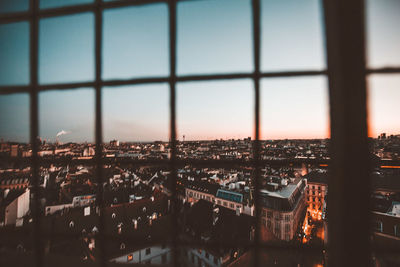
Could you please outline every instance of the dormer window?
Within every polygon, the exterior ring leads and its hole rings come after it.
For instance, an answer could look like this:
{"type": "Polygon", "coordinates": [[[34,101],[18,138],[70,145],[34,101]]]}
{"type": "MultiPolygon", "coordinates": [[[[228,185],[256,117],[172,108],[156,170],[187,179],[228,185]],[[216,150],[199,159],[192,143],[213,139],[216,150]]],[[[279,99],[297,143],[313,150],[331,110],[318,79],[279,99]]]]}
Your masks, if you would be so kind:
{"type": "Polygon", "coordinates": [[[111,216],[113,220],[114,219],[116,218],[116,214],[114,213],[113,212],[111,216]]]}
{"type": "Polygon", "coordinates": [[[122,227],[123,223],[119,223],[117,226],[118,230],[118,234],[121,234],[122,232],[122,227]]]}
{"type": "Polygon", "coordinates": [[[125,249],[125,245],[126,244],[122,243],[120,245],[120,250],[124,250],[125,249]]]}
{"type": "Polygon", "coordinates": [[[74,226],[74,222],[72,221],[70,221],[69,226],[71,228],[75,227],[74,226]]]}

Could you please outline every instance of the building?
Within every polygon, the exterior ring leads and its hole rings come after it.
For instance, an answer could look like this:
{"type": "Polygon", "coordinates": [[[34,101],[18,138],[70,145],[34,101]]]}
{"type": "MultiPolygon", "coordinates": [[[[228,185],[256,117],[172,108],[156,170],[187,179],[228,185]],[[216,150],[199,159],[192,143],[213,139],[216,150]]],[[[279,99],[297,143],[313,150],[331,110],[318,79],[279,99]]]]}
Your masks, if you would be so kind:
{"type": "Polygon", "coordinates": [[[207,246],[208,243],[215,244],[242,244],[244,247],[254,241],[255,217],[243,214],[239,214],[230,209],[214,204],[202,199],[197,202],[186,209],[184,217],[186,222],[185,227],[187,229],[185,239],[201,242],[205,242],[206,246],[202,248],[194,247],[186,247],[181,253],[182,266],[211,266],[213,267],[226,266],[231,262],[237,259],[244,251],[239,248],[231,247],[222,247],[218,248],[214,246],[207,246]]]}
{"type": "Polygon", "coordinates": [[[30,191],[31,190],[27,189],[23,191],[15,190],[8,192],[6,196],[5,195],[5,200],[2,204],[3,208],[1,210],[4,215],[3,219],[1,224],[5,225],[9,225],[22,226],[23,224],[23,217],[29,213],[30,209],[30,191]]]}
{"type": "Polygon", "coordinates": [[[261,217],[263,226],[270,230],[277,239],[282,240],[289,241],[293,239],[305,215],[306,203],[305,198],[306,180],[299,178],[294,178],[286,179],[278,177],[267,177],[267,182],[265,185],[265,189],[260,190],[260,197],[262,208],[262,212],[261,217]]]}
{"type": "Polygon", "coordinates": [[[212,184],[207,182],[192,182],[185,185],[185,201],[191,203],[195,203],[200,200],[205,200],[211,203],[227,208],[236,212],[239,214],[242,213],[254,216],[254,206],[248,204],[245,198],[246,196],[245,194],[238,192],[220,188],[220,186],[216,184],[212,184]]]}
{"type": "Polygon", "coordinates": [[[11,175],[7,176],[0,180],[0,189],[5,189],[3,190],[10,189],[10,190],[17,189],[23,189],[28,187],[29,185],[29,174],[27,174],[21,173],[23,174],[11,175]]]}
{"type": "Polygon", "coordinates": [[[13,145],[11,145],[10,154],[11,157],[18,157],[19,155],[19,145],[17,144],[13,145]]]}
{"type": "Polygon", "coordinates": [[[306,197],[307,203],[307,209],[310,213],[313,219],[321,220],[325,202],[325,197],[328,191],[328,175],[326,171],[315,170],[302,177],[307,179],[306,197]]]}
{"type": "Polygon", "coordinates": [[[95,151],[93,147],[90,146],[86,147],[83,151],[83,156],[86,157],[93,156],[95,155],[95,151]]]}
{"type": "Polygon", "coordinates": [[[119,140],[111,140],[110,142],[110,146],[113,147],[119,147],[119,143],[120,145],[119,140]]]}
{"type": "MultiPolygon", "coordinates": [[[[112,258],[108,261],[116,263],[132,264],[137,263],[146,264],[163,265],[172,263],[172,257],[171,248],[164,245],[158,245],[160,246],[155,246],[145,247],[147,246],[137,249],[133,249],[127,253],[124,251],[123,254],[112,258]]],[[[120,249],[125,250],[125,245],[123,242],[120,249]]]]}

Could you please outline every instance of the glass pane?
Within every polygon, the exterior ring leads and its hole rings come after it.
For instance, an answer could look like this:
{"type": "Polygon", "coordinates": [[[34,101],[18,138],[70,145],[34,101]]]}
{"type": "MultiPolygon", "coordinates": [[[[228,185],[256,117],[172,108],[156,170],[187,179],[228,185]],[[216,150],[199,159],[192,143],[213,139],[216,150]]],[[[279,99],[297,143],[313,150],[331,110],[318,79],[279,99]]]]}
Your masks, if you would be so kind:
{"type": "Polygon", "coordinates": [[[0,14],[7,13],[19,12],[23,11],[27,11],[29,8],[29,0],[1,0],[0,3],[0,14]]]}
{"type": "Polygon", "coordinates": [[[369,103],[369,136],[377,138],[381,133],[385,133],[387,136],[400,134],[400,122],[396,114],[400,114],[400,108],[399,104],[400,94],[400,75],[373,75],[368,78],[369,86],[369,95],[368,99],[369,103]]]}
{"type": "Polygon", "coordinates": [[[94,1],[92,0],[40,0],[40,7],[41,9],[50,8],[54,8],[66,6],[75,5],[79,5],[84,4],[91,3],[94,1]]]}
{"type": "Polygon", "coordinates": [[[327,82],[324,77],[306,77],[304,78],[283,78],[263,79],[261,82],[261,135],[263,140],[278,139],[302,139],[327,138],[330,136],[329,131],[329,110],[328,101],[327,82]]]}
{"type": "Polygon", "coordinates": [[[29,143],[30,132],[29,125],[29,110],[30,106],[29,101],[29,94],[14,94],[10,95],[0,95],[0,133],[1,143],[6,142],[29,143]]]}
{"type": "Polygon", "coordinates": [[[398,26],[400,23],[400,18],[399,14],[400,8],[400,1],[394,0],[387,0],[383,1],[375,0],[366,1],[367,6],[366,14],[367,30],[368,66],[375,68],[395,66],[400,66],[400,55],[398,51],[398,48],[400,44],[400,32],[398,26]]]}
{"type": "Polygon", "coordinates": [[[132,7],[121,9],[113,9],[104,11],[103,64],[103,79],[125,79],[135,77],[158,76],[165,76],[169,74],[168,29],[168,17],[167,6],[164,4],[159,4],[140,7],[132,7]]]}
{"type": "Polygon", "coordinates": [[[94,15],[86,13],[76,15],[41,19],[39,25],[39,82],[43,84],[69,82],[78,82],[94,80],[94,15]]]}
{"type": "Polygon", "coordinates": [[[372,247],[376,250],[372,253],[375,261],[382,265],[390,265],[395,266],[400,264],[399,254],[400,242],[400,185],[399,181],[400,173],[400,128],[398,116],[400,109],[398,102],[400,98],[400,75],[380,75],[376,74],[368,77],[368,93],[370,149],[373,155],[372,168],[370,179],[371,185],[371,219],[370,223],[372,247]]]}
{"type": "Polygon", "coordinates": [[[0,266],[15,266],[16,262],[21,256],[21,252],[25,251],[30,249],[30,241],[33,237],[31,227],[29,220],[32,216],[30,211],[31,165],[29,158],[32,152],[29,140],[30,135],[29,126],[29,94],[19,94],[0,95],[0,202],[1,211],[0,220],[0,247],[2,248],[0,254],[0,266]]]}
{"type": "Polygon", "coordinates": [[[0,75],[0,85],[24,85],[29,84],[29,68],[30,70],[29,61],[29,24],[26,22],[18,22],[20,23],[4,24],[0,25],[0,75]]]}
{"type": "Polygon", "coordinates": [[[94,90],[90,89],[77,89],[79,90],[61,91],[48,91],[39,93],[39,133],[41,138],[49,144],[60,145],[71,142],[80,144],[80,149],[76,150],[72,149],[71,152],[75,152],[85,154],[86,143],[93,143],[95,135],[94,130],[95,123],[94,90]]]}
{"type": "Polygon", "coordinates": [[[250,80],[241,80],[239,81],[197,82],[185,83],[179,83],[177,87],[177,112],[178,138],[180,140],[193,141],[197,140],[236,139],[243,139],[253,136],[253,125],[254,111],[253,107],[254,99],[252,84],[250,80]]]}
{"type": "Polygon", "coordinates": [[[251,5],[249,0],[220,0],[218,1],[208,0],[206,1],[186,1],[178,3],[177,12],[177,73],[182,74],[227,73],[234,72],[253,71],[252,54],[252,50],[251,5]]]}
{"type": "Polygon", "coordinates": [[[266,71],[305,70],[320,70],[325,68],[324,55],[324,49],[322,21],[323,19],[320,1],[308,0],[285,0],[281,1],[269,0],[262,0],[261,5],[262,24],[261,27],[261,70],[266,71]]]}
{"type": "MultiPolygon", "coordinates": [[[[169,138],[169,89],[167,85],[163,84],[159,85],[155,85],[130,86],[120,87],[103,88],[103,109],[104,141],[107,143],[114,140],[121,141],[120,149],[122,149],[122,142],[148,142],[161,141],[166,142],[169,138]]],[[[127,145],[125,153],[128,153],[131,147],[127,145]]]]}

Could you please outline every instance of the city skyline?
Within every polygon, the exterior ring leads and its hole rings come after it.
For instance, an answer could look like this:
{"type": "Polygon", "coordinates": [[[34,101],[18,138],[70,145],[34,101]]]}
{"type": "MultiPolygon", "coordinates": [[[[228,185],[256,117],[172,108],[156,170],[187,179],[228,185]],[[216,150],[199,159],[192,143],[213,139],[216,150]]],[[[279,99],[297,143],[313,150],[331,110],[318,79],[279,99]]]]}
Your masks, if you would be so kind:
{"type": "MultiPolygon", "coordinates": [[[[188,2],[178,3],[177,18],[177,71],[179,75],[253,71],[250,1],[211,1],[188,2]],[[208,14],[205,21],[203,14],[208,14]]],[[[141,7],[104,10],[102,78],[106,80],[169,75],[167,6],[163,3],[141,7]]],[[[177,136],[185,135],[187,140],[254,137],[254,93],[252,81],[244,79],[230,81],[177,83],[177,136]]],[[[322,13],[319,1],[262,1],[261,71],[279,71],[312,69],[321,70],[326,69],[322,13]]],[[[308,78],[261,79],[261,139],[310,138],[329,138],[329,109],[327,80],[323,75],[308,78]]],[[[94,78],[94,16],[90,12],[77,15],[41,19],[39,23],[39,82],[43,84],[89,81],[94,78]]],[[[103,137],[106,142],[114,138],[127,141],[169,140],[169,89],[167,84],[103,88],[103,137]]],[[[94,142],[94,91],[91,87],[65,91],[48,91],[39,93],[39,135],[46,139],[53,138],[61,129],[72,132],[62,137],[65,141],[94,142]]],[[[399,4],[394,1],[368,1],[367,10],[368,67],[382,67],[394,65],[400,61],[395,45],[399,41],[391,26],[399,22],[395,11],[399,4]]],[[[368,78],[369,136],[376,136],[381,132],[400,133],[400,126],[392,117],[400,111],[395,102],[400,96],[400,81],[397,76],[374,75],[368,78]]],[[[25,22],[0,25],[0,38],[8,41],[0,43],[1,66],[8,66],[0,74],[0,85],[29,84],[29,24],[25,22]]],[[[29,94],[17,94],[0,96],[0,137],[6,140],[27,142],[29,138],[29,94]]],[[[41,1],[41,7],[55,7],[50,1],[41,1]]]]}

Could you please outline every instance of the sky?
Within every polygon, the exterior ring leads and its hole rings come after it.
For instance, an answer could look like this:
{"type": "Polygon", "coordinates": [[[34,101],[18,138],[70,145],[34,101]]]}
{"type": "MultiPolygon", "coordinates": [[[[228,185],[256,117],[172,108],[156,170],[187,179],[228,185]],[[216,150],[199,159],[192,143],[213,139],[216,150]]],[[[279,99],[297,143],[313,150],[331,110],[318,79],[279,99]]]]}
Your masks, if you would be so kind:
{"type": "MultiPolygon", "coordinates": [[[[202,0],[179,2],[177,9],[177,75],[253,72],[253,58],[251,0],[202,0]]],[[[164,4],[149,5],[107,10],[103,12],[102,80],[139,78],[169,75],[168,7],[164,4]]],[[[320,0],[261,0],[261,69],[266,72],[304,70],[322,70],[326,68],[323,19],[320,0]]],[[[251,79],[223,81],[182,82],[177,84],[177,132],[180,140],[185,135],[186,140],[254,137],[254,86],[251,79]]],[[[261,80],[261,139],[302,138],[329,138],[329,109],[327,80],[323,75],[314,77],[266,78],[261,80]]],[[[93,81],[95,75],[94,26],[94,16],[91,12],[52,18],[44,18],[39,21],[39,84],[93,81]]],[[[103,140],[108,141],[114,139],[125,141],[169,140],[169,84],[155,84],[102,88],[103,140]]],[[[95,123],[94,88],[79,88],[65,91],[48,91],[39,93],[39,133],[42,138],[54,141],[57,133],[63,130],[69,133],[59,137],[61,142],[93,142],[95,123]]],[[[367,5],[367,61],[370,68],[400,65],[399,42],[400,0],[368,0],[367,5]]],[[[381,132],[400,134],[400,125],[394,114],[400,114],[400,75],[373,75],[368,78],[369,135],[375,136],[381,132]]],[[[26,21],[0,25],[0,86],[29,84],[29,25],[26,21]]],[[[0,95],[0,138],[12,141],[25,142],[29,141],[29,95],[25,94],[0,95]]],[[[0,1],[0,13],[26,11],[28,7],[28,0],[0,1]]],[[[93,0],[41,0],[39,8],[50,8],[79,3],[89,3],[93,0]]]]}

